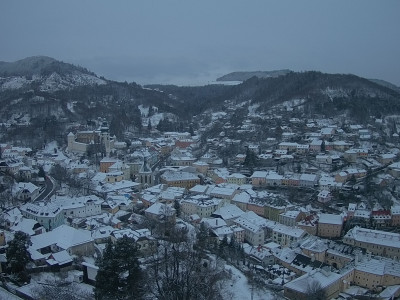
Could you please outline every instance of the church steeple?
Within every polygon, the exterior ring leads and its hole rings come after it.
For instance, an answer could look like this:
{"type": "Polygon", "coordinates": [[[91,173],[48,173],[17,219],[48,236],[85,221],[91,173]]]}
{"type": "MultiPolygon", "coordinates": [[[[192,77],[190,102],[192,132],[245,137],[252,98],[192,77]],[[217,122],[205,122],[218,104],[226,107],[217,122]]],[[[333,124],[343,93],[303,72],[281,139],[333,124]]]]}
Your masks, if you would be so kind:
{"type": "Polygon", "coordinates": [[[146,157],[144,157],[143,163],[138,175],[139,175],[140,182],[144,188],[146,186],[150,186],[154,185],[154,181],[153,174],[152,170],[148,164],[146,157]]]}
{"type": "Polygon", "coordinates": [[[140,173],[152,173],[152,171],[148,164],[147,159],[145,156],[144,159],[143,164],[140,170],[140,173]]]}

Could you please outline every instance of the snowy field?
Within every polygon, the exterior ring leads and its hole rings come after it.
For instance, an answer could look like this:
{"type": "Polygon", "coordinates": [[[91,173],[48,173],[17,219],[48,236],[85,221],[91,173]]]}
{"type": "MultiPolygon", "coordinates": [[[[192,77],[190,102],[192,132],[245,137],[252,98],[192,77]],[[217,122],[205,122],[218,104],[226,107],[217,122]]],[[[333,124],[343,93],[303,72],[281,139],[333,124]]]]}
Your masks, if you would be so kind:
{"type": "Polygon", "coordinates": [[[239,271],[239,270],[232,266],[226,265],[224,269],[232,271],[232,279],[228,281],[226,285],[223,290],[223,300],[243,300],[248,299],[261,300],[284,299],[282,296],[278,295],[274,292],[266,289],[260,290],[261,289],[252,288],[251,284],[249,284],[247,279],[244,274],[239,271]],[[253,298],[251,297],[253,292],[253,298]]]}

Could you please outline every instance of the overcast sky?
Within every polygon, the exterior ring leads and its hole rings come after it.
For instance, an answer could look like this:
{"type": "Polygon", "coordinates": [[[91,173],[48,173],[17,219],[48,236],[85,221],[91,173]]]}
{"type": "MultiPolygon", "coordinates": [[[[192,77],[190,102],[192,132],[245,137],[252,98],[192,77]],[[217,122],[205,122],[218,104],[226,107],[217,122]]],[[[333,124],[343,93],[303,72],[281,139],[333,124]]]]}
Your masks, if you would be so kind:
{"type": "Polygon", "coordinates": [[[179,0],[142,1],[60,0],[36,1],[0,0],[0,61],[15,61],[29,56],[44,55],[63,61],[81,65],[107,78],[122,81],[145,83],[204,83],[215,80],[217,76],[233,71],[290,69],[295,71],[314,70],[331,73],[350,73],[369,78],[379,78],[400,85],[400,0],[375,1],[361,0],[294,1],[276,0],[245,1],[227,0],[179,0]]]}

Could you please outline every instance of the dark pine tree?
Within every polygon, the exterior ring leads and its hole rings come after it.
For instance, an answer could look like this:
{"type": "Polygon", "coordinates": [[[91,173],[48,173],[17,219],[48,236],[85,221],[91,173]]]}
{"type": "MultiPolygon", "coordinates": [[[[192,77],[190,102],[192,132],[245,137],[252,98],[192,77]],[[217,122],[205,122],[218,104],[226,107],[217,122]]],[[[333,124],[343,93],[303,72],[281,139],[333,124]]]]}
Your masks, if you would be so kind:
{"type": "Polygon", "coordinates": [[[191,135],[192,136],[196,135],[194,134],[194,130],[192,125],[190,125],[189,128],[189,132],[191,135]]]}
{"type": "Polygon", "coordinates": [[[122,238],[117,240],[115,244],[108,243],[102,258],[98,261],[99,269],[96,277],[95,290],[95,299],[141,299],[144,293],[142,288],[143,284],[143,275],[137,256],[137,248],[133,239],[125,236],[122,238]]]}
{"type": "Polygon", "coordinates": [[[29,254],[28,249],[30,242],[30,236],[24,232],[18,231],[14,234],[14,239],[8,242],[8,247],[6,251],[7,261],[7,271],[11,274],[15,276],[16,280],[23,283],[30,281],[30,277],[27,271],[26,267],[31,259],[29,254]]]}
{"type": "Polygon", "coordinates": [[[174,203],[174,208],[176,212],[176,216],[179,217],[180,217],[181,213],[181,206],[178,200],[175,200],[174,203]]]}
{"type": "Polygon", "coordinates": [[[46,178],[45,177],[46,175],[44,170],[42,166],[40,166],[39,169],[38,173],[38,177],[46,178]]]}
{"type": "Polygon", "coordinates": [[[200,253],[201,253],[206,250],[206,249],[208,245],[209,234],[209,230],[203,221],[200,225],[198,234],[197,235],[197,241],[196,245],[198,248],[200,253]]]}
{"type": "Polygon", "coordinates": [[[325,142],[326,141],[322,140],[321,146],[320,149],[321,147],[321,151],[323,154],[326,150],[326,147],[325,142]]]}

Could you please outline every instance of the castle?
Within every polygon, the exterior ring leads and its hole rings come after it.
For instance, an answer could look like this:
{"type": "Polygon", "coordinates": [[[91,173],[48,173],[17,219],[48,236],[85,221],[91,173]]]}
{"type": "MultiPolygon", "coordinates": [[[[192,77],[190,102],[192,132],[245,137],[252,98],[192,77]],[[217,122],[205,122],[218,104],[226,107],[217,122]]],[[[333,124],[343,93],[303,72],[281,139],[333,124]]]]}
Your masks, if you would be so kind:
{"type": "Polygon", "coordinates": [[[68,141],[68,151],[76,153],[82,153],[80,154],[86,153],[90,145],[104,146],[105,152],[107,157],[114,148],[114,144],[116,139],[115,135],[114,137],[110,137],[108,125],[106,122],[103,122],[101,126],[97,130],[87,131],[79,131],[75,134],[71,132],[67,135],[68,141]]]}

